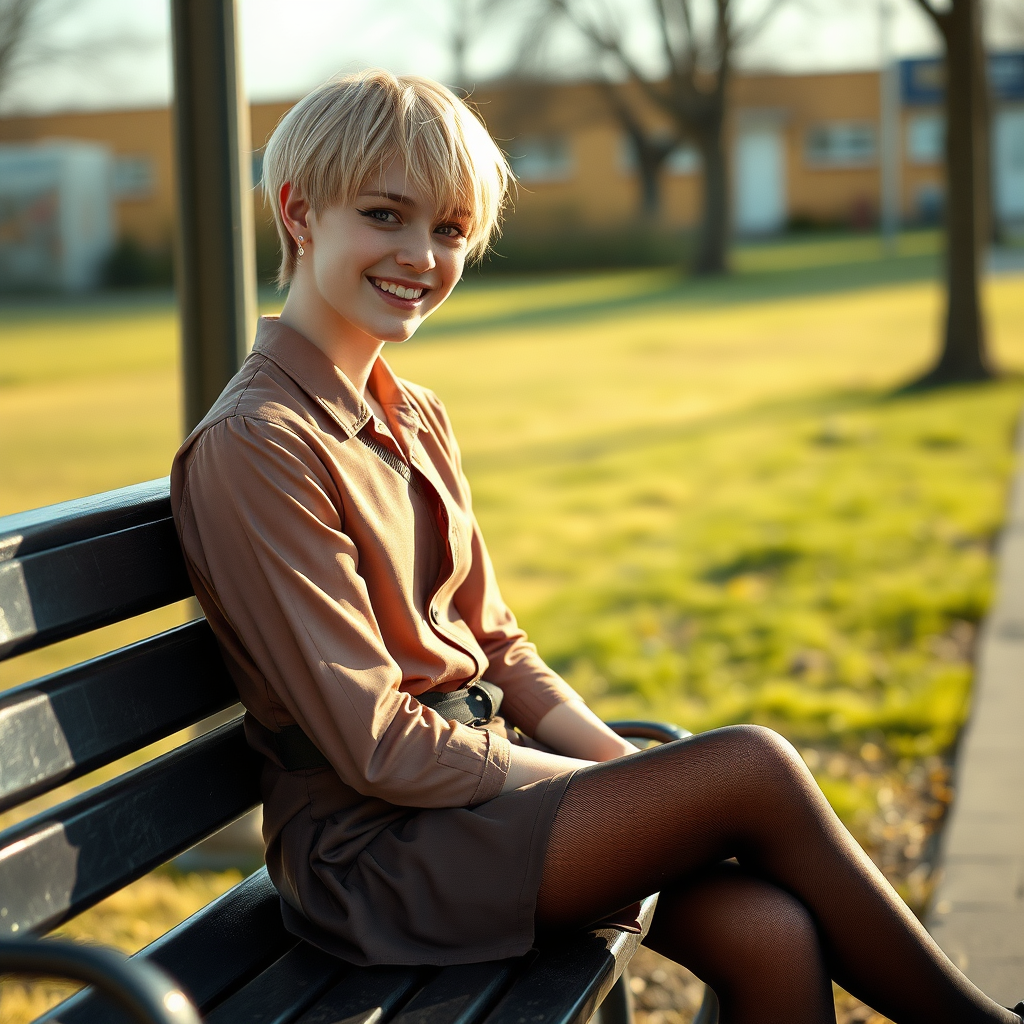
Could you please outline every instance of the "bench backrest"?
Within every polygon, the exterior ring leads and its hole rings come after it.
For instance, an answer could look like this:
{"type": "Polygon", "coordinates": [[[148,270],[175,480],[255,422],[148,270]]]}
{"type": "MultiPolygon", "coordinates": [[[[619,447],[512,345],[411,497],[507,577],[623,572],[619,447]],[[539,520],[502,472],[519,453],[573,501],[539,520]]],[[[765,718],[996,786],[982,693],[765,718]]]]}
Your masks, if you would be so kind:
{"type": "MultiPolygon", "coordinates": [[[[0,936],[44,933],[184,851],[250,810],[259,802],[257,760],[246,744],[239,715],[227,724],[0,832],[0,936]]],[[[10,809],[234,705],[238,699],[205,619],[198,619],[123,648],[0,693],[0,811],[10,809]]],[[[171,516],[167,479],[163,479],[0,519],[0,661],[178,601],[192,594],[171,516]]],[[[150,956],[192,987],[200,1005],[220,995],[295,943],[281,927],[276,895],[263,869],[152,947],[150,956]]]]}

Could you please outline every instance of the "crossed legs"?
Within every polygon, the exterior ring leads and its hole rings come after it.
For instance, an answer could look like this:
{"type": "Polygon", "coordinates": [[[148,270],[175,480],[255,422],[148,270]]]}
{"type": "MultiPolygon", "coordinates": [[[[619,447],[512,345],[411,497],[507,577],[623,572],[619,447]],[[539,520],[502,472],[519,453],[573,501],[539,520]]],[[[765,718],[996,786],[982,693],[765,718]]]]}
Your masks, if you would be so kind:
{"type": "Polygon", "coordinates": [[[568,786],[553,825],[537,903],[537,922],[544,927],[580,926],[592,922],[656,890],[662,893],[647,945],[689,968],[712,986],[721,1001],[721,1024],[834,1024],[831,979],[899,1024],[1021,1024],[1018,1017],[986,997],[953,966],[837,818],[795,750],[777,734],[757,727],[739,726],[718,730],[578,771],[568,786]]]}

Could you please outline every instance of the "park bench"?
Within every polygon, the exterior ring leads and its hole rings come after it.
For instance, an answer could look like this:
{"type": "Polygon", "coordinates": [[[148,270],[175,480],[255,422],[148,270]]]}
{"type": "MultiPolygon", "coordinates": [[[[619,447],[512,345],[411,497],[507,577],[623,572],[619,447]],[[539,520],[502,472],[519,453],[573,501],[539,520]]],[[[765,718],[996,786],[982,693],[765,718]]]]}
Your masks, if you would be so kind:
{"type": "MultiPolygon", "coordinates": [[[[37,938],[205,839],[259,805],[259,759],[246,744],[237,697],[207,622],[196,620],[0,694],[0,813],[218,714],[230,719],[165,754],[0,831],[0,971],[70,977],[93,984],[40,1019],[65,1024],[115,1024],[128,1020],[169,1022],[196,1019],[173,986],[180,986],[209,1024],[583,1024],[600,1009],[604,1024],[628,1024],[631,1013],[625,970],[642,937],[614,929],[597,929],[553,939],[522,958],[445,968],[351,967],[284,930],[277,895],[264,867],[125,962],[106,951],[37,938]]],[[[167,479],[0,518],[0,661],[192,596],[171,515],[167,479]]],[[[622,735],[664,741],[685,733],[652,723],[616,723],[622,735]]],[[[646,931],[657,899],[645,900],[641,917],[646,931]]],[[[714,1020],[713,995],[698,1016],[714,1020]]]]}

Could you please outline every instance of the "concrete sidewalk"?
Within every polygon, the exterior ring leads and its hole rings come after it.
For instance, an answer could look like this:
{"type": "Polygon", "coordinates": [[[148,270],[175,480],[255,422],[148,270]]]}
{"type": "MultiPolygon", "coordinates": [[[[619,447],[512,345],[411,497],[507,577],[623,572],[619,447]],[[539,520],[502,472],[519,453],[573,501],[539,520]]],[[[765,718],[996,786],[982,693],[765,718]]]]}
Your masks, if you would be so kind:
{"type": "MultiPolygon", "coordinates": [[[[1024,468],[1018,468],[1013,482],[1007,519],[999,544],[996,600],[980,636],[970,721],[960,744],[957,761],[956,796],[943,837],[940,859],[941,876],[926,925],[952,960],[989,996],[1009,1006],[1024,998],[1024,468]]],[[[1024,455],[1024,419],[1017,435],[1017,452],[1024,455]]]]}

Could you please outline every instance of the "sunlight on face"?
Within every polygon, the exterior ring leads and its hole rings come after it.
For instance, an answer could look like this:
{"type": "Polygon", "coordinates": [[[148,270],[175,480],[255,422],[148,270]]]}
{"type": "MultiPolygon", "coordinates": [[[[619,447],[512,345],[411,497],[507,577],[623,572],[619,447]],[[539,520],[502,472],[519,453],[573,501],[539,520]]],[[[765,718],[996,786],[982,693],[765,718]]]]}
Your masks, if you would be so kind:
{"type": "Polygon", "coordinates": [[[339,204],[309,218],[316,243],[310,254],[313,276],[319,295],[352,329],[379,341],[402,342],[411,337],[422,321],[443,303],[461,277],[467,252],[466,235],[470,226],[469,214],[440,219],[432,202],[408,180],[404,168],[393,164],[381,178],[365,184],[352,204],[339,204]]]}

